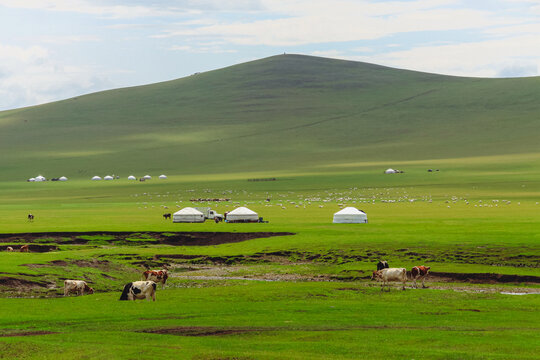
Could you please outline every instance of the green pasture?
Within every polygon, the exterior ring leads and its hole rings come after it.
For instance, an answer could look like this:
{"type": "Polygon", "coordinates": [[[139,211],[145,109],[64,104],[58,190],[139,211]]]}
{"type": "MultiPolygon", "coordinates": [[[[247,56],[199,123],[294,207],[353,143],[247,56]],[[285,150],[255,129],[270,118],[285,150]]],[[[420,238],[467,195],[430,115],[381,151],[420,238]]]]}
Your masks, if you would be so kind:
{"type": "Polygon", "coordinates": [[[3,357],[56,359],[60,358],[81,359],[139,358],[172,359],[350,359],[382,357],[392,359],[415,358],[446,359],[535,359],[537,354],[539,320],[536,314],[539,304],[539,296],[517,296],[432,290],[380,292],[377,287],[360,287],[355,284],[325,283],[268,283],[239,281],[226,284],[216,282],[199,287],[197,282],[183,282],[176,288],[158,290],[156,302],[118,302],[118,293],[101,293],[90,296],[50,299],[0,299],[1,305],[5,310],[0,320],[3,357]],[[160,335],[157,331],[169,331],[160,335]]]}

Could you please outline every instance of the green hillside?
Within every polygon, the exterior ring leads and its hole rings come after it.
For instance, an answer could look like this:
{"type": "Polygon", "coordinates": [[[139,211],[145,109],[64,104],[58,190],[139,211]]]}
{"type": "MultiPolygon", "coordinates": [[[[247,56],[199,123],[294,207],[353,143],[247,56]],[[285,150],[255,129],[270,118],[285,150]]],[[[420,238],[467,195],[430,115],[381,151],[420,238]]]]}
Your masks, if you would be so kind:
{"type": "Polygon", "coordinates": [[[400,70],[363,63],[295,55],[279,55],[214,71],[207,72],[168,82],[102,92],[44,105],[0,112],[0,180],[26,178],[41,173],[48,177],[64,175],[73,178],[87,178],[91,175],[113,173],[121,175],[164,172],[171,175],[239,172],[320,171],[321,166],[366,162],[381,162],[540,153],[540,101],[540,78],[492,79],[460,78],[400,70]]]}

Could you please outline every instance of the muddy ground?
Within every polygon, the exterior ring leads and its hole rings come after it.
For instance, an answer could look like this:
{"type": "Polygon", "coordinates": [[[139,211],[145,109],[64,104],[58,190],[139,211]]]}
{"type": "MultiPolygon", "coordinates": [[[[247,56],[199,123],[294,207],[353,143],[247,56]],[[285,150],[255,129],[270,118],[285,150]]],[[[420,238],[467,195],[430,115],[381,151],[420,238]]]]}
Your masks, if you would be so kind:
{"type": "MultiPolygon", "coordinates": [[[[316,253],[289,251],[262,252],[248,255],[218,256],[175,254],[157,254],[150,258],[136,254],[104,254],[93,260],[57,260],[41,264],[24,264],[23,266],[43,269],[40,276],[21,273],[17,274],[0,273],[0,287],[10,293],[33,295],[38,294],[50,296],[57,289],[54,283],[42,280],[48,275],[47,267],[69,267],[74,265],[78,267],[100,269],[102,277],[108,280],[111,286],[117,285],[115,275],[138,269],[153,268],[167,266],[171,271],[172,278],[197,281],[257,280],[262,281],[330,281],[347,283],[364,286],[377,286],[369,281],[370,271],[345,270],[338,274],[294,274],[294,266],[306,264],[340,264],[352,262],[375,262],[380,258],[392,258],[396,260],[413,259],[423,262],[449,260],[467,263],[491,263],[490,255],[499,262],[506,261],[505,265],[516,266],[538,267],[538,259],[525,255],[517,255],[510,258],[502,258],[502,255],[493,250],[481,254],[457,252],[449,257],[445,252],[424,254],[404,249],[398,249],[393,253],[386,253],[368,248],[345,254],[335,251],[316,253]],[[275,264],[291,266],[291,273],[283,274],[271,273],[257,274],[250,265],[275,264]],[[461,258],[455,258],[457,253],[461,258]],[[237,277],[238,273],[245,274],[237,277]]],[[[0,243],[12,246],[16,252],[22,244],[28,244],[31,252],[43,252],[59,250],[59,246],[72,244],[81,245],[130,245],[157,244],[179,246],[205,246],[239,242],[259,238],[294,235],[293,233],[281,232],[230,233],[224,232],[182,232],[172,233],[150,232],[106,232],[64,233],[47,233],[0,234],[0,243]]],[[[444,283],[462,284],[467,287],[473,284],[505,285],[515,286],[540,284],[540,276],[509,275],[494,273],[454,273],[432,271],[429,276],[427,282],[440,284],[431,288],[445,289],[455,287],[444,283]]],[[[530,288],[519,288],[525,292],[530,293],[530,288]]]]}
{"type": "Polygon", "coordinates": [[[240,242],[255,239],[282,236],[295,235],[294,233],[286,232],[251,232],[247,233],[229,232],[177,232],[171,233],[163,232],[86,232],[82,233],[72,232],[50,232],[46,233],[32,233],[0,234],[0,243],[5,243],[5,246],[12,246],[16,252],[20,248],[20,244],[29,244],[30,250],[36,252],[55,251],[59,247],[48,245],[38,245],[34,243],[43,243],[65,245],[73,244],[78,245],[85,245],[94,242],[103,242],[114,245],[164,244],[178,246],[206,246],[240,242]]]}

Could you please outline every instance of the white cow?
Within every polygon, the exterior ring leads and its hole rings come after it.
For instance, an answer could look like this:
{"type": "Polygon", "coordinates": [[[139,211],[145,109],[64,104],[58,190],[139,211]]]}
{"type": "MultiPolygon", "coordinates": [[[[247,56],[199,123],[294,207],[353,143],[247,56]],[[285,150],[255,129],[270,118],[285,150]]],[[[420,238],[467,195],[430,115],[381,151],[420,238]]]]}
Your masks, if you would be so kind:
{"type": "Polygon", "coordinates": [[[85,281],[77,280],[65,280],[64,283],[64,296],[68,296],[71,293],[75,293],[78,295],[82,295],[85,293],[89,294],[93,294],[94,292],[93,288],[89,287],[85,281]]]}
{"type": "Polygon", "coordinates": [[[131,282],[125,285],[123,291],[121,295],[120,300],[131,300],[142,299],[146,298],[148,301],[151,297],[153,301],[155,301],[156,283],[153,281],[134,281],[136,282],[131,282]]]}
{"type": "Polygon", "coordinates": [[[402,282],[403,286],[402,289],[405,290],[405,285],[407,280],[406,269],[404,268],[386,268],[381,270],[375,271],[374,270],[372,278],[382,282],[381,287],[381,292],[386,284],[388,287],[388,291],[390,291],[390,287],[389,282],[394,281],[402,282]]]}

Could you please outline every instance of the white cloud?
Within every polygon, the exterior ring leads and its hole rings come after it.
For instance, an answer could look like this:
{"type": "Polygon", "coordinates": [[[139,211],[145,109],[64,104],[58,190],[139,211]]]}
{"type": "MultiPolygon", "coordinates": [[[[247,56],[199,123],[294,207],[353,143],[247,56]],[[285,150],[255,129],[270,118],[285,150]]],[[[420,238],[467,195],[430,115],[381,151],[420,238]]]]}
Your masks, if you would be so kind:
{"type": "Polygon", "coordinates": [[[247,45],[290,46],[320,43],[345,42],[378,39],[400,33],[463,30],[477,29],[496,26],[515,24],[518,20],[508,17],[496,17],[491,12],[464,8],[444,7],[454,1],[435,1],[385,2],[371,3],[367,2],[312,0],[299,0],[283,3],[270,0],[265,2],[272,14],[285,14],[271,18],[229,22],[224,20],[216,21],[212,24],[199,26],[187,22],[179,25],[177,29],[170,29],[156,36],[157,38],[174,37],[201,38],[218,38],[233,44],[247,45]]]}
{"type": "Polygon", "coordinates": [[[436,46],[429,46],[417,47],[402,51],[391,52],[370,56],[358,57],[357,60],[368,61],[390,66],[420,71],[454,75],[488,77],[500,76],[505,73],[504,69],[527,66],[527,75],[537,75],[537,72],[532,74],[532,69],[537,67],[540,60],[540,47],[536,44],[540,44],[540,36],[534,35],[525,35],[513,37],[483,41],[436,46]]]}
{"type": "Polygon", "coordinates": [[[0,109],[6,109],[35,104],[39,104],[86,93],[101,89],[108,85],[106,79],[93,75],[96,70],[85,67],[67,66],[53,60],[51,54],[46,48],[39,46],[33,46],[26,48],[21,47],[0,45],[0,109]]]}

